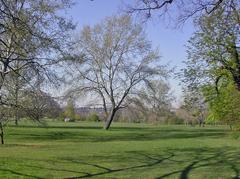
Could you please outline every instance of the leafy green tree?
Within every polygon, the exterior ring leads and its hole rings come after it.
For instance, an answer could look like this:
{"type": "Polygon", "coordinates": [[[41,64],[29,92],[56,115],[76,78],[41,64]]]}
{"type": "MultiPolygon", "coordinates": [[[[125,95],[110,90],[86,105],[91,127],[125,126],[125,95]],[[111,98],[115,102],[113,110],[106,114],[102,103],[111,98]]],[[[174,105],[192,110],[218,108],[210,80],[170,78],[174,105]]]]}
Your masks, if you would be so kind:
{"type": "Polygon", "coordinates": [[[239,130],[240,128],[240,108],[239,104],[240,98],[240,93],[235,87],[234,82],[229,82],[231,83],[226,84],[226,86],[222,86],[217,93],[213,87],[211,86],[205,86],[204,91],[205,95],[209,101],[209,119],[212,120],[219,121],[222,123],[227,124],[232,128],[239,130]]]}
{"type": "Polygon", "coordinates": [[[200,90],[203,94],[208,104],[210,118],[219,120],[232,126],[237,126],[239,122],[238,117],[238,107],[234,101],[239,99],[238,94],[240,90],[240,59],[239,52],[240,54],[239,39],[240,39],[239,28],[240,23],[239,18],[240,17],[239,10],[239,2],[236,6],[229,8],[227,12],[225,11],[224,7],[220,7],[210,15],[201,16],[200,18],[195,21],[199,28],[198,30],[189,41],[188,48],[188,59],[186,62],[186,68],[183,70],[184,76],[183,80],[187,86],[188,90],[192,91],[193,93],[200,90]]]}
{"type": "Polygon", "coordinates": [[[99,116],[95,113],[91,113],[87,118],[87,120],[96,122],[100,121],[100,120],[99,116]]]}
{"type": "MultiPolygon", "coordinates": [[[[240,58],[239,54],[240,52],[239,41],[240,37],[239,30],[239,24],[240,26],[239,17],[240,17],[239,10],[232,10],[227,14],[220,8],[210,16],[203,16],[197,21],[199,29],[189,41],[188,48],[188,59],[186,62],[186,68],[184,69],[185,81],[188,86],[198,88],[203,85],[208,84],[215,84],[216,90],[218,89],[218,85],[222,78],[229,78],[229,80],[233,81],[239,91],[240,89],[240,58]]],[[[237,5],[236,8],[240,8],[237,5]]]]}
{"type": "Polygon", "coordinates": [[[67,103],[67,105],[64,112],[64,117],[69,118],[72,120],[75,120],[76,115],[75,114],[75,110],[74,103],[72,99],[69,99],[67,103]]]}

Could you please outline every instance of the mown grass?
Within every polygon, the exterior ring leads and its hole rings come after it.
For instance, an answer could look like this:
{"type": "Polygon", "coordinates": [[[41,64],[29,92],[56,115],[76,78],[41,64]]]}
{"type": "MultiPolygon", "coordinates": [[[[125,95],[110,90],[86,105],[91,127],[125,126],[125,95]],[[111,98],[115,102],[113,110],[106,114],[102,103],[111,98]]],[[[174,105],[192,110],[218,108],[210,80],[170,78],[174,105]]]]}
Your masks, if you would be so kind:
{"type": "Polygon", "coordinates": [[[190,178],[196,179],[231,178],[240,178],[240,140],[231,137],[231,133],[227,127],[207,127],[201,128],[197,127],[157,125],[137,124],[114,124],[110,131],[103,131],[101,123],[67,123],[55,122],[43,127],[32,124],[23,124],[17,127],[9,125],[6,129],[6,145],[0,146],[0,178],[141,178],[145,179],[160,178],[179,178],[183,179],[190,178]]]}

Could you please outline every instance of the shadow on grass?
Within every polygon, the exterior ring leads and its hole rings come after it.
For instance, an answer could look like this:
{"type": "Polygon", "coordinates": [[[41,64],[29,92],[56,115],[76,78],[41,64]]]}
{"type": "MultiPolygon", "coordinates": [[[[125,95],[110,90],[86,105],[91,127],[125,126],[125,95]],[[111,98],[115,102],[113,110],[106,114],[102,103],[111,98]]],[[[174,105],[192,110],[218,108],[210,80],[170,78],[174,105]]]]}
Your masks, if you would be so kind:
{"type": "MultiPolygon", "coordinates": [[[[165,151],[163,155],[145,153],[143,152],[136,152],[134,151],[127,154],[130,155],[126,158],[133,157],[136,163],[144,163],[142,164],[119,168],[112,168],[104,166],[98,163],[87,162],[82,160],[79,160],[75,158],[71,158],[65,159],[69,162],[87,166],[94,167],[99,170],[99,172],[91,173],[90,172],[83,175],[70,177],[68,179],[78,178],[105,177],[109,175],[120,172],[123,172],[121,176],[124,176],[125,172],[132,172],[132,178],[134,178],[136,174],[138,177],[140,172],[138,169],[142,169],[142,171],[148,171],[148,169],[152,170],[153,168],[158,169],[162,168],[162,171],[167,171],[159,176],[153,176],[158,179],[168,178],[172,178],[177,176],[181,179],[188,179],[191,172],[195,172],[196,168],[197,169],[203,168],[210,171],[215,172],[211,167],[229,167],[230,171],[228,177],[231,178],[231,174],[233,179],[240,178],[240,170],[239,172],[240,163],[236,161],[240,160],[240,154],[237,150],[233,150],[228,148],[220,150],[211,148],[204,149],[200,149],[190,148],[192,149],[180,150],[171,150],[165,151]],[[172,170],[171,165],[177,166],[181,165],[183,167],[174,171],[168,171],[168,169],[172,170]],[[185,155],[190,155],[189,159],[180,159],[185,155]]],[[[223,172],[215,175],[217,178],[222,177],[223,172]]],[[[120,156],[119,156],[118,160],[125,158],[120,156]]],[[[198,175],[201,177],[201,174],[198,175]]]]}
{"type": "MultiPolygon", "coordinates": [[[[60,177],[62,172],[68,173],[68,179],[79,178],[105,178],[109,177],[116,178],[124,178],[126,174],[132,178],[137,178],[142,177],[147,174],[153,178],[163,179],[164,178],[172,178],[189,179],[193,173],[202,178],[207,174],[209,178],[229,178],[238,179],[240,176],[240,151],[236,148],[224,147],[226,148],[200,148],[170,149],[163,151],[160,149],[153,152],[135,151],[124,152],[114,155],[110,155],[94,156],[90,159],[87,157],[65,157],[49,160],[22,159],[21,161],[14,161],[17,163],[19,162],[19,168],[23,167],[24,169],[32,172],[37,171],[42,173],[44,179],[44,173],[51,173],[54,171],[60,173],[55,177],[60,177]],[[29,164],[20,163],[23,160],[29,164]],[[218,167],[218,172],[214,171],[218,167]],[[52,167],[48,165],[52,163],[52,167]]],[[[27,174],[9,169],[5,169],[1,164],[0,171],[7,172],[15,176],[34,178],[42,178],[36,176],[27,174]]]]}
{"type": "MultiPolygon", "coordinates": [[[[230,170],[228,178],[232,178],[231,177],[230,175],[234,175],[233,179],[235,179],[240,178],[240,173],[239,169],[240,167],[240,163],[238,162],[240,159],[240,154],[238,150],[232,150],[229,148],[219,150],[207,148],[199,150],[197,149],[191,149],[187,151],[188,155],[190,152],[192,155],[192,159],[187,162],[188,164],[184,167],[181,169],[169,172],[155,178],[160,179],[173,176],[174,175],[178,174],[180,179],[188,179],[190,173],[195,171],[197,169],[203,168],[207,171],[209,171],[213,173],[216,172],[212,167],[216,168],[219,167],[219,168],[228,167],[230,170]]],[[[222,178],[224,171],[214,175],[218,178],[222,178]]],[[[185,151],[180,151],[183,152],[185,151]]]]}
{"type": "Polygon", "coordinates": [[[18,177],[30,178],[42,179],[44,178],[32,175],[26,174],[12,170],[8,169],[0,168],[0,173],[3,172],[7,172],[13,175],[15,175],[19,176],[15,178],[19,178],[18,177]]]}
{"type": "MultiPolygon", "coordinates": [[[[156,128],[150,127],[114,127],[109,131],[104,131],[98,127],[85,127],[73,126],[69,127],[57,126],[49,127],[42,129],[38,126],[39,130],[33,133],[32,131],[26,132],[19,131],[15,131],[9,134],[15,137],[19,138],[23,140],[35,140],[33,141],[39,140],[43,141],[60,140],[66,140],[69,142],[101,142],[124,141],[150,141],[162,139],[176,139],[199,138],[217,138],[222,137],[226,135],[226,131],[222,129],[207,129],[191,128],[193,129],[187,128],[174,128],[154,127],[156,128]],[[43,130],[47,128],[49,130],[43,130]]],[[[31,128],[28,126],[23,126],[19,128],[31,128]]]]}

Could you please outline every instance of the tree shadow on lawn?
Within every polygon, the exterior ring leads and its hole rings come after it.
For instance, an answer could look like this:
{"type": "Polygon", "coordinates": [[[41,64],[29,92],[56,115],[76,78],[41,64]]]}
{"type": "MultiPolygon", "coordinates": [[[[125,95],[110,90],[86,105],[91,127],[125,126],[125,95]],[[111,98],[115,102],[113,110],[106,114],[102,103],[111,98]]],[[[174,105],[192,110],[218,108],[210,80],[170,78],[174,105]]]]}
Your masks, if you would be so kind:
{"type": "MultiPolygon", "coordinates": [[[[174,130],[181,131],[185,131],[186,129],[190,131],[199,130],[205,131],[206,132],[219,131],[227,130],[225,129],[219,128],[215,128],[201,127],[202,128],[189,126],[181,125],[167,125],[151,126],[150,123],[148,127],[142,126],[138,126],[134,127],[130,126],[126,126],[127,124],[124,126],[111,126],[109,130],[107,131],[134,131],[138,131],[142,129],[145,130],[155,130],[170,131],[174,130]]],[[[13,125],[8,125],[8,127],[17,128],[26,128],[53,129],[80,129],[84,130],[99,129],[103,129],[103,126],[94,126],[94,123],[93,126],[85,126],[75,125],[77,126],[71,125],[55,125],[57,126],[49,125],[17,125],[19,126],[13,125]]]]}
{"type": "MultiPolygon", "coordinates": [[[[0,174],[2,172],[6,172],[11,174],[12,175],[18,176],[26,178],[33,178],[40,179],[44,179],[44,178],[28,174],[27,174],[20,172],[9,169],[5,169],[0,167],[0,174]]],[[[14,177],[17,178],[19,177],[14,177]]],[[[9,178],[8,176],[7,178],[9,178]]]]}
{"type": "MultiPolygon", "coordinates": [[[[160,149],[153,152],[139,151],[131,151],[108,155],[107,153],[100,156],[92,156],[92,158],[82,156],[80,157],[63,157],[52,160],[44,160],[24,159],[24,161],[29,160],[31,164],[19,163],[19,166],[23,167],[32,173],[36,170],[42,174],[44,179],[44,173],[50,173],[54,171],[60,172],[59,176],[52,176],[55,177],[61,177],[61,172],[65,172],[65,176],[69,176],[68,179],[77,178],[92,178],[96,177],[103,178],[111,177],[116,178],[124,178],[124,176],[128,176],[132,178],[142,177],[147,174],[153,178],[154,177],[159,179],[166,178],[175,178],[186,179],[190,178],[191,174],[197,174],[200,178],[202,173],[206,175],[206,173],[213,178],[219,178],[224,177],[236,179],[240,177],[240,151],[236,148],[224,147],[222,148],[187,148],[169,149],[164,151],[160,149]],[[48,167],[52,161],[53,166],[48,167]],[[218,167],[218,173],[214,170],[218,167]],[[46,167],[45,163],[48,164],[46,167]]],[[[4,165],[0,165],[0,171],[9,172],[10,175],[34,178],[42,178],[29,174],[24,174],[21,170],[20,172],[9,169],[10,168],[4,169],[4,165]]],[[[19,160],[14,162],[20,162],[19,160]]]]}
{"type": "Polygon", "coordinates": [[[120,128],[115,126],[111,131],[104,131],[98,128],[94,128],[90,127],[90,128],[85,127],[83,128],[78,128],[82,130],[71,130],[73,128],[68,128],[69,130],[42,130],[35,133],[29,132],[25,132],[23,133],[20,131],[10,133],[9,135],[13,136],[17,136],[18,139],[28,140],[35,140],[33,141],[39,140],[43,141],[62,140],[66,140],[70,142],[101,142],[124,141],[150,141],[164,139],[173,139],[208,138],[220,138],[226,136],[226,130],[220,129],[174,129],[154,128],[140,127],[142,128],[124,127],[120,128]]]}
{"type": "Polygon", "coordinates": [[[17,128],[32,128],[47,129],[89,129],[87,130],[92,129],[103,129],[103,127],[99,126],[79,126],[65,125],[67,126],[63,125],[56,126],[50,125],[17,125],[19,126],[13,125],[8,125],[8,127],[17,128]]]}
{"type": "MultiPolygon", "coordinates": [[[[156,170],[161,169],[165,172],[165,171],[172,170],[172,166],[179,168],[180,165],[182,167],[174,171],[171,171],[164,173],[159,176],[152,176],[159,179],[170,177],[175,177],[177,176],[181,179],[188,179],[191,172],[195,172],[195,170],[203,168],[205,172],[209,171],[215,172],[213,168],[220,167],[224,168],[229,167],[229,175],[233,175],[235,179],[240,178],[240,173],[239,169],[240,165],[240,153],[238,150],[230,148],[221,149],[215,148],[203,148],[199,149],[193,148],[189,148],[187,149],[171,149],[165,152],[161,155],[154,153],[138,152],[134,151],[126,153],[125,160],[123,155],[115,156],[116,161],[124,161],[128,162],[129,159],[133,160],[133,163],[142,163],[125,167],[115,168],[117,167],[108,167],[101,165],[101,161],[106,161],[106,156],[100,159],[99,163],[87,162],[81,159],[71,158],[67,158],[63,160],[65,160],[74,163],[91,167],[94,167],[101,171],[92,173],[88,172],[84,175],[69,177],[69,179],[74,178],[79,178],[102,177],[106,177],[109,175],[120,172],[123,172],[123,174],[119,176],[124,176],[124,172],[131,172],[131,177],[138,176],[142,171],[146,171],[150,170],[151,173],[154,168],[156,170]],[[184,156],[187,155],[188,157],[184,156]]],[[[216,177],[222,177],[221,175],[225,173],[223,171],[216,177]]],[[[125,165],[129,165],[127,162],[125,165]]],[[[198,175],[201,177],[201,174],[198,175]]],[[[231,178],[231,176],[228,177],[231,178]]]]}

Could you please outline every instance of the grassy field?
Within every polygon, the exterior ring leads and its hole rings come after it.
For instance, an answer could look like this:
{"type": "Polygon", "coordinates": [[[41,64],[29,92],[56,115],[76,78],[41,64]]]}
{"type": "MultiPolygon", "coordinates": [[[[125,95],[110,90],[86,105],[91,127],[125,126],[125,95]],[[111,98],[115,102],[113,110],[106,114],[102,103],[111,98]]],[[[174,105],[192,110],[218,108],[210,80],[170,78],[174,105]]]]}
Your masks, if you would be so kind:
{"type": "Polygon", "coordinates": [[[101,123],[49,123],[47,127],[40,127],[32,124],[16,127],[12,126],[6,127],[6,145],[0,147],[0,178],[129,178],[133,179],[141,178],[145,179],[160,178],[174,178],[213,179],[240,178],[240,140],[232,137],[230,132],[227,127],[209,127],[201,128],[197,127],[149,125],[143,124],[114,124],[110,131],[106,131],[102,130],[101,123]]]}

